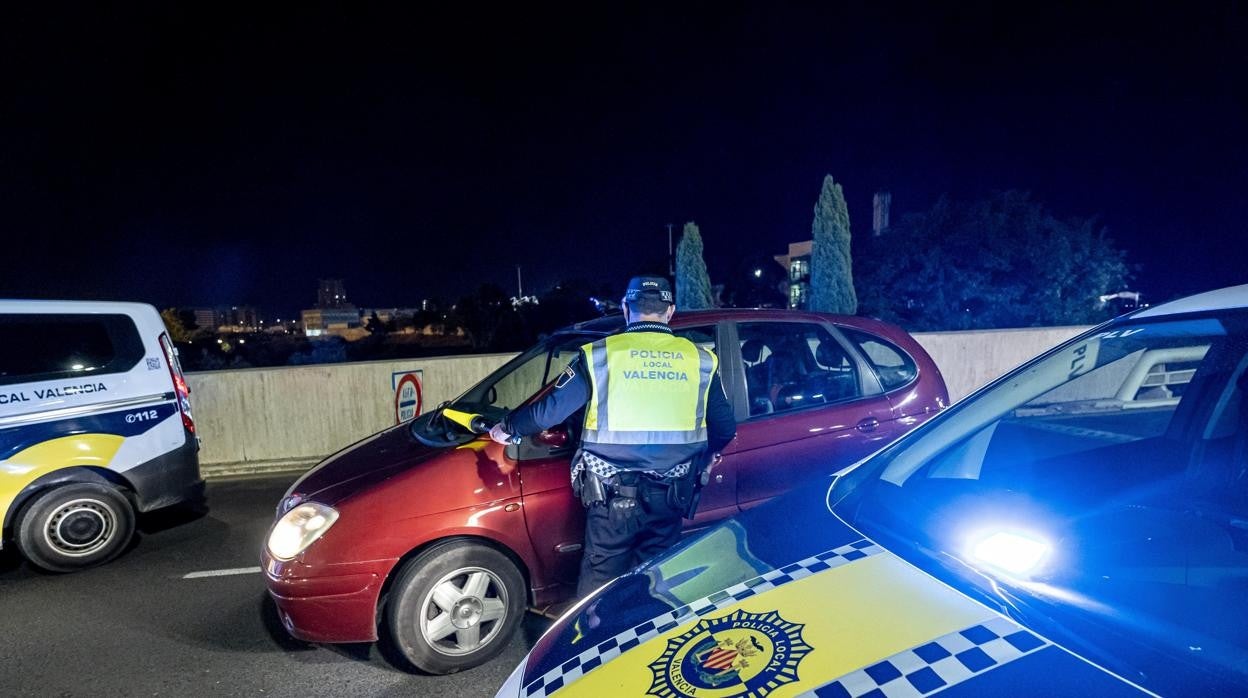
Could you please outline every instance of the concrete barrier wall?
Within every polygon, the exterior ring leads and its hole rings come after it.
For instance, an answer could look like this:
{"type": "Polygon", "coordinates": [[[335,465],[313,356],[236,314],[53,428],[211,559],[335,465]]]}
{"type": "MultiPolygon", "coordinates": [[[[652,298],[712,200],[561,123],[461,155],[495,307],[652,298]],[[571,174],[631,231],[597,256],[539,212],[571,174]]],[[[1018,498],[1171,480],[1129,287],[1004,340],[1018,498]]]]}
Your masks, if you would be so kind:
{"type": "MultiPolygon", "coordinates": [[[[345,446],[395,423],[395,382],[404,372],[419,371],[423,389],[423,403],[425,411],[459,394],[515,355],[511,354],[482,355],[194,373],[188,375],[197,427],[202,441],[201,466],[206,477],[303,469],[345,446]]],[[[914,335],[940,367],[954,401],[1035,355],[1083,330],[1080,326],[1010,330],[924,333],[914,335]]]]}
{"type": "Polygon", "coordinates": [[[933,358],[945,379],[952,402],[960,400],[975,390],[1046,350],[1088,329],[1082,326],[1055,327],[951,332],[915,333],[914,337],[933,358]]]}
{"type": "Polygon", "coordinates": [[[422,401],[425,410],[453,398],[514,356],[510,354],[481,355],[205,372],[187,374],[194,415],[201,441],[200,462],[205,476],[302,469],[349,444],[396,423],[394,383],[399,375],[419,370],[423,388],[422,401]]]}

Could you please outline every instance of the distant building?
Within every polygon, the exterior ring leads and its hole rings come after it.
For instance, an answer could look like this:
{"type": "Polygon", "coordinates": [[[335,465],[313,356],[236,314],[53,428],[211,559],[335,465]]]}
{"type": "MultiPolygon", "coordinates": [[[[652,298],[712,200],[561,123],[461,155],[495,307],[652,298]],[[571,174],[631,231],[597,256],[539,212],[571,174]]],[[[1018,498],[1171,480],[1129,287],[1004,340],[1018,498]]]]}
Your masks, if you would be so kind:
{"type": "Polygon", "coordinates": [[[254,306],[231,306],[217,311],[217,330],[223,332],[252,332],[257,331],[261,328],[260,313],[254,306]]]}
{"type": "Polygon", "coordinates": [[[347,334],[346,330],[362,327],[359,309],[351,308],[326,309],[318,308],[303,310],[301,314],[305,336],[314,337],[329,334],[347,334]]]}
{"type": "Polygon", "coordinates": [[[378,317],[380,321],[388,323],[403,317],[410,318],[422,310],[415,308],[361,308],[358,312],[364,323],[375,313],[378,317]]]}
{"type": "Polygon", "coordinates": [[[319,283],[316,307],[322,309],[335,309],[347,307],[352,307],[348,301],[343,280],[339,279],[320,279],[319,283]]]}
{"type": "Polygon", "coordinates": [[[301,311],[302,326],[306,336],[313,337],[331,334],[352,338],[359,334],[357,330],[362,327],[361,311],[348,302],[343,279],[319,279],[316,308],[301,311]]]}
{"type": "Polygon", "coordinates": [[[788,307],[794,309],[807,309],[810,288],[811,260],[813,244],[813,240],[788,244],[788,254],[775,256],[774,259],[786,270],[788,290],[788,307]]]}
{"type": "Polygon", "coordinates": [[[200,307],[187,309],[193,314],[195,324],[197,329],[205,331],[215,331],[219,324],[217,311],[212,308],[204,308],[200,307]]]}

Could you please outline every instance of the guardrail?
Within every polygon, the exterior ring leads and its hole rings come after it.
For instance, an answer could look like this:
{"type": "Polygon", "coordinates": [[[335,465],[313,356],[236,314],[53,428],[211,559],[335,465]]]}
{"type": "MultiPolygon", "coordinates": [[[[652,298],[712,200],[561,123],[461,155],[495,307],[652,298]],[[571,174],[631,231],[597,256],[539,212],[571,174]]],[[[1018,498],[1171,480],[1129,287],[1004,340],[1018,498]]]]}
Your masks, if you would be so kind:
{"type": "MultiPolygon", "coordinates": [[[[396,409],[413,409],[416,396],[412,383],[419,384],[419,400],[425,410],[452,398],[515,355],[511,353],[189,373],[195,421],[201,438],[200,464],[205,477],[304,470],[327,455],[396,423],[396,409]],[[398,387],[406,375],[415,375],[416,382],[409,378],[401,396],[398,387]]],[[[954,401],[1040,352],[1084,330],[1083,326],[980,331],[921,333],[914,335],[941,368],[954,401]]]]}

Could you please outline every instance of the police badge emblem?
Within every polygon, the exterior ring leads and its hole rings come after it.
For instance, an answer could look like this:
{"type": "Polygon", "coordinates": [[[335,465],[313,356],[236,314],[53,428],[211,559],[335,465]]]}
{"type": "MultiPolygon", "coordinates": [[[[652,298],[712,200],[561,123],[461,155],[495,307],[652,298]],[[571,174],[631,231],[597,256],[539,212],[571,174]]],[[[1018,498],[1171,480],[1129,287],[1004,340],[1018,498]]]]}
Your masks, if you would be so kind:
{"type": "Polygon", "coordinates": [[[804,625],[786,621],[775,611],[758,614],[738,610],[726,616],[700,620],[692,629],[668,641],[663,654],[649,665],[655,677],[647,694],[665,698],[732,698],[767,695],[780,686],[798,680],[798,665],[812,649],[801,637],[804,625]]]}

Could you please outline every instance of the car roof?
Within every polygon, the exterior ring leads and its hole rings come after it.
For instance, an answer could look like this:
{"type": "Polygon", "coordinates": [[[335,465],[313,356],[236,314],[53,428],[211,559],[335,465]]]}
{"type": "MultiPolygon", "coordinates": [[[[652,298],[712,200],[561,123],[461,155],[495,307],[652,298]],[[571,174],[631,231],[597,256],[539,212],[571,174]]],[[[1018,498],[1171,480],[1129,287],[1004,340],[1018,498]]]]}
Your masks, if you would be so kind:
{"type": "Polygon", "coordinates": [[[13,313],[49,313],[53,314],[64,313],[90,314],[99,313],[120,313],[131,314],[155,311],[155,307],[149,304],[133,302],[69,300],[40,300],[0,298],[0,312],[13,313]]]}
{"type": "Polygon", "coordinates": [[[1160,317],[1175,314],[1222,310],[1248,307],[1248,284],[1223,288],[1182,298],[1155,306],[1134,314],[1132,318],[1143,318],[1160,317]]]}

